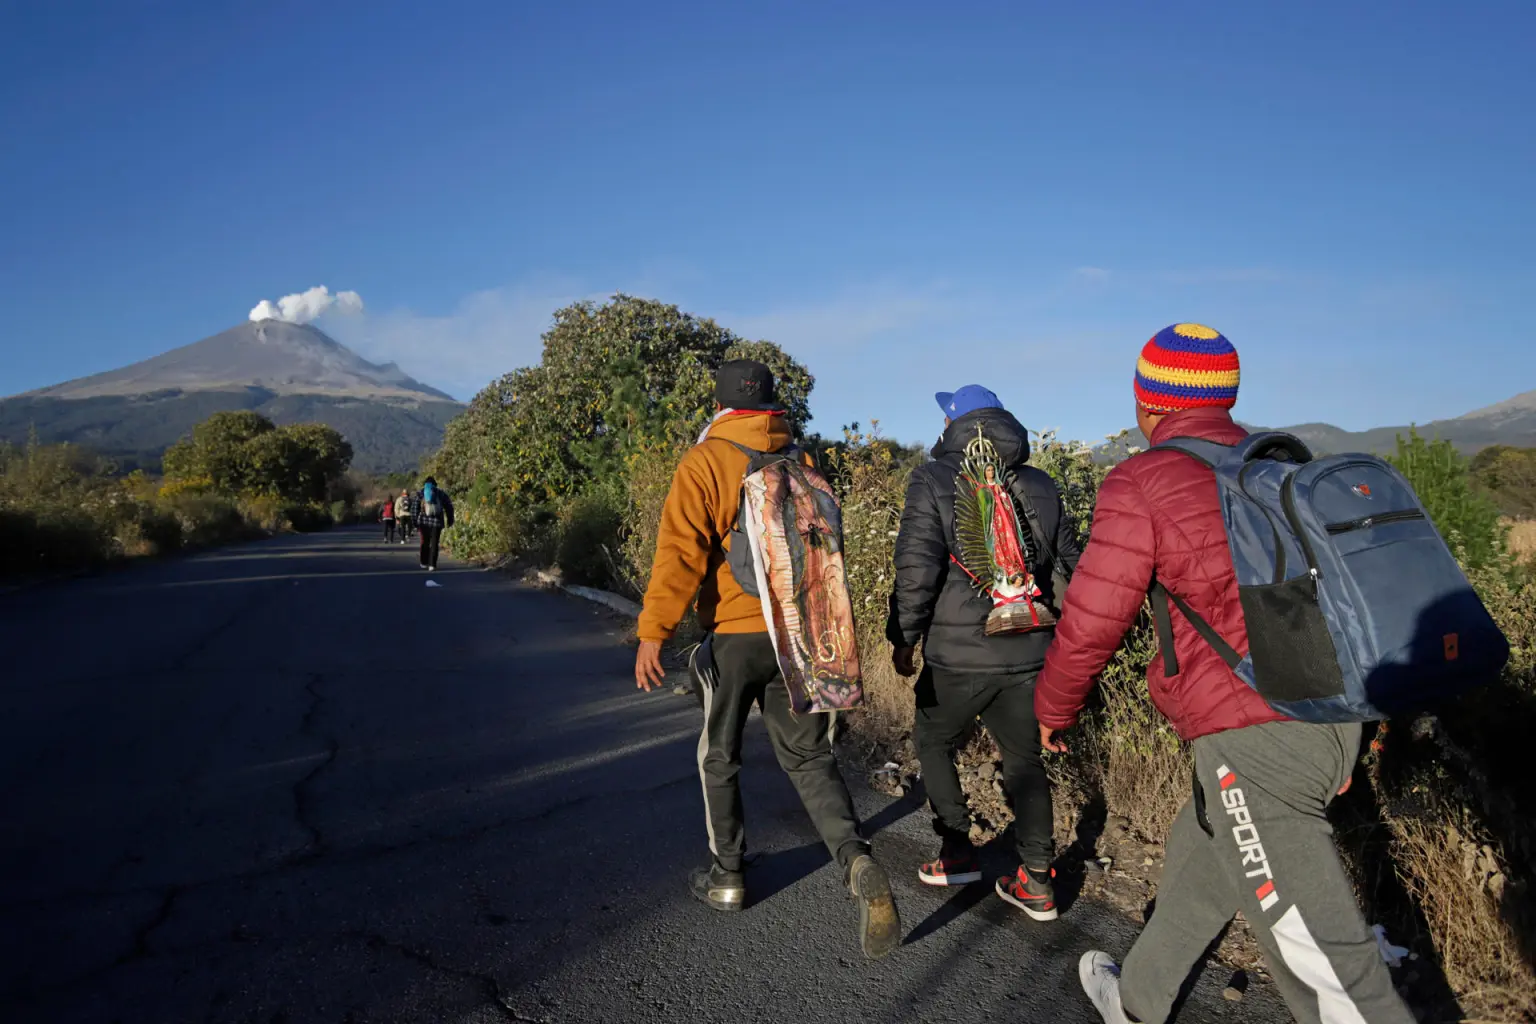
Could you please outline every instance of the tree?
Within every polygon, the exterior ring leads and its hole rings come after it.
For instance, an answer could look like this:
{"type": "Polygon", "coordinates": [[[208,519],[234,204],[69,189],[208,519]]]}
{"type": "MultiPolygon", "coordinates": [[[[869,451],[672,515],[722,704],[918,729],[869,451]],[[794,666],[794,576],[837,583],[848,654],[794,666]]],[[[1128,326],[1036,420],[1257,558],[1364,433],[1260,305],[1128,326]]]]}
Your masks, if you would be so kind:
{"type": "Polygon", "coordinates": [[[1496,559],[1504,551],[1506,531],[1500,522],[1500,511],[1490,498],[1473,486],[1473,479],[1465,460],[1450,442],[1443,439],[1427,441],[1412,428],[1408,437],[1398,436],[1396,453],[1388,459],[1409,480],[1439,531],[1454,545],[1459,545],[1469,566],[1480,567],[1496,559]]]}
{"type": "Polygon", "coordinates": [[[1520,448],[1504,445],[1496,445],[1482,450],[1471,460],[1470,470],[1477,483],[1485,489],[1504,514],[1514,518],[1525,519],[1536,518],[1536,448],[1520,448]]]}
{"type": "Polygon", "coordinates": [[[164,463],[168,480],[197,483],[215,492],[233,497],[268,496],[295,503],[322,504],[349,468],[353,454],[352,446],[333,428],[320,424],[296,424],[280,428],[253,411],[219,412],[194,428],[192,434],[167,450],[164,463]]]}
{"type": "Polygon", "coordinates": [[[317,503],[331,499],[335,488],[349,469],[353,456],[353,448],[335,429],[320,423],[301,423],[282,428],[279,432],[286,435],[293,447],[294,455],[288,464],[281,494],[289,499],[317,503]]]}
{"type": "Polygon", "coordinates": [[[451,424],[432,468],[451,485],[466,489],[490,475],[496,489],[522,504],[554,501],[582,491],[594,480],[612,480],[622,473],[625,458],[649,443],[690,439],[707,421],[713,409],[714,371],[729,358],[756,358],[775,370],[791,427],[799,433],[808,419],[808,396],[815,382],[808,371],[771,342],[747,341],[709,319],[681,312],[676,306],[620,294],[601,305],[583,301],[556,311],[552,328],[544,334],[541,364],[509,373],[476,395],[467,412],[451,424]]]}
{"type": "Polygon", "coordinates": [[[218,492],[234,495],[246,492],[252,486],[249,443],[278,429],[272,421],[251,410],[216,413],[192,429],[192,434],[168,448],[162,460],[166,478],[182,480],[205,480],[210,488],[218,492]]]}

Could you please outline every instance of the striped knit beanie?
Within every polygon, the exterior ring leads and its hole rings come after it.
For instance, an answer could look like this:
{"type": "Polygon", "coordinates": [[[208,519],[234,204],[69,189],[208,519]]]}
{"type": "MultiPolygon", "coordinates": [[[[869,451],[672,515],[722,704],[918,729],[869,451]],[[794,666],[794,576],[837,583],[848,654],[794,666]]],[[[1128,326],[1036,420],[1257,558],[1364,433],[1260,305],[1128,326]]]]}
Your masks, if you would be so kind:
{"type": "Polygon", "coordinates": [[[1138,403],[1151,412],[1164,414],[1201,407],[1232,408],[1236,403],[1240,377],[1239,357],[1231,343],[1217,331],[1199,324],[1181,322],[1159,332],[1143,347],[1135,378],[1135,390],[1138,403]]]}

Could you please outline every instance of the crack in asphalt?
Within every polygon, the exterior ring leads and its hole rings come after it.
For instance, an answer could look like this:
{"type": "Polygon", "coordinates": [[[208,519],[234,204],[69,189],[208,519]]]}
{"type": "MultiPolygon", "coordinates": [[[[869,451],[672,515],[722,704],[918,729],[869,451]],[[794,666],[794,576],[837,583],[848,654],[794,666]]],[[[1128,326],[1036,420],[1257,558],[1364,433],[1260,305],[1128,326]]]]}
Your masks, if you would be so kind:
{"type": "Polygon", "coordinates": [[[239,603],[234,612],[221,622],[210,629],[170,665],[171,671],[184,671],[192,661],[211,647],[214,642],[246,618],[251,608],[257,604],[264,595],[259,589],[249,600],[239,603]]]}
{"type": "MultiPolygon", "coordinates": [[[[397,853],[436,843],[453,844],[475,842],[495,832],[526,823],[544,820],[594,802],[629,799],[652,794],[677,785],[698,783],[697,772],[690,773],[643,788],[606,791],[572,798],[532,812],[502,818],[462,831],[417,837],[398,843],[329,851],[310,848],[266,866],[181,884],[176,887],[183,893],[229,883],[241,883],[277,877],[291,870],[323,864],[329,866],[362,864],[397,853]]],[[[114,899],[165,891],[162,885],[120,890],[89,890],[30,900],[22,900],[0,905],[0,914],[75,901],[114,899]]]]}
{"type": "MultiPolygon", "coordinates": [[[[506,817],[463,832],[412,839],[407,842],[345,852],[326,852],[323,847],[313,846],[269,867],[173,886],[111,892],[94,892],[0,906],[0,914],[22,908],[43,908],[63,900],[107,900],[148,893],[163,893],[163,901],[153,916],[135,932],[130,948],[112,962],[63,981],[15,992],[0,992],[0,1007],[66,989],[100,978],[119,968],[157,954],[149,946],[149,936],[169,920],[177,900],[185,894],[227,884],[277,878],[290,871],[323,863],[328,866],[361,864],[428,844],[475,842],[495,832],[536,821],[542,821],[596,801],[629,800],[683,784],[697,784],[698,775],[692,772],[644,788],[607,791],[576,797],[530,813],[506,817]]],[[[231,940],[226,934],[198,941],[178,953],[231,940]]],[[[537,1019],[513,1016],[508,1018],[528,1024],[545,1024],[537,1019]]],[[[506,1006],[507,1013],[517,1012],[506,1006]]]]}
{"type": "Polygon", "coordinates": [[[438,974],[462,981],[471,982],[479,987],[489,1002],[497,1008],[505,1019],[523,1024],[548,1024],[544,1019],[528,1017],[513,1007],[511,996],[492,974],[456,967],[441,962],[426,951],[372,932],[348,931],[340,937],[364,943],[369,949],[387,949],[438,974]]]}
{"type": "MultiPolygon", "coordinates": [[[[325,848],[324,835],[317,821],[313,797],[308,789],[321,774],[336,762],[340,749],[340,743],[334,736],[324,738],[327,745],[323,758],[308,772],[294,783],[292,792],[295,809],[295,817],[299,827],[308,833],[310,838],[294,863],[300,863],[319,855],[325,848]]],[[[314,731],[314,721],[326,699],[317,688],[325,676],[321,673],[312,673],[304,688],[311,699],[300,725],[300,736],[318,739],[314,731]]]]}
{"type": "Polygon", "coordinates": [[[150,936],[157,930],[166,924],[174,911],[176,902],[183,890],[181,886],[173,886],[165,890],[161,904],[150,918],[136,930],[129,949],[119,956],[109,969],[117,968],[154,955],[149,944],[150,936]]]}

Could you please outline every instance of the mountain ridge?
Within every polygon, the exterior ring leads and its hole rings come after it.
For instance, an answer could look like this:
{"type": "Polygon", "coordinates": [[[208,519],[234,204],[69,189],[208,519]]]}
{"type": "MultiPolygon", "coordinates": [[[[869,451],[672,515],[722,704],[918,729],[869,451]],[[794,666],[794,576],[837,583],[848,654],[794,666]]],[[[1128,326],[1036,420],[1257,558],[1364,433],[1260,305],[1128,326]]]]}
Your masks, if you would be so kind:
{"type": "MultiPolygon", "coordinates": [[[[1426,438],[1448,440],[1466,456],[1493,445],[1510,445],[1516,447],[1536,447],[1536,389],[1456,417],[1417,424],[1377,427],[1359,431],[1349,431],[1327,423],[1313,422],[1281,427],[1261,427],[1244,423],[1249,430],[1275,429],[1294,434],[1320,454],[1354,451],[1387,454],[1395,450],[1397,437],[1413,429],[1426,438]]],[[[1131,446],[1146,448],[1147,442],[1139,430],[1132,427],[1125,438],[1097,446],[1107,456],[1122,454],[1131,446]]]]}
{"type": "Polygon", "coordinates": [[[122,469],[157,469],[163,451],[216,411],[256,411],[277,423],[322,422],[340,431],[354,447],[356,468],[366,472],[410,471],[441,444],[445,425],[465,407],[445,393],[410,376],[395,363],[373,364],[311,325],[265,320],[246,322],[202,340],[129,365],[0,399],[0,440],[18,445],[33,436],[44,442],[67,442],[89,447],[115,460],[122,469]]]}
{"type": "Polygon", "coordinates": [[[455,401],[450,395],[414,379],[395,363],[372,364],[313,325],[264,320],[248,321],[201,340],[119,368],[44,387],[10,397],[75,399],[141,395],[173,389],[185,391],[221,391],[258,386],[279,395],[318,394],[352,397],[455,401]]]}

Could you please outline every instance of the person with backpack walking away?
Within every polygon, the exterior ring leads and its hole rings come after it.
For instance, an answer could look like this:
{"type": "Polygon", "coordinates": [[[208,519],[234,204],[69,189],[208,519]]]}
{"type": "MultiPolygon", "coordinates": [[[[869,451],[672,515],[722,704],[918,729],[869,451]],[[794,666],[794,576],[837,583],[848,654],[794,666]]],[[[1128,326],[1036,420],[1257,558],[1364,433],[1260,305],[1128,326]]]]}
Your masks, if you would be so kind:
{"type": "Polygon", "coordinates": [[[407,489],[403,489],[401,493],[395,502],[395,511],[399,526],[400,540],[401,545],[408,543],[413,536],[414,512],[415,499],[407,489]]]}
{"type": "Polygon", "coordinates": [[[1058,603],[1080,554],[1075,532],[1052,477],[1031,465],[1028,433],[990,390],[973,384],[935,397],[945,414],[945,428],[929,462],[912,472],[894,553],[896,575],[887,628],[897,673],[914,676],[916,647],[922,643],[924,668],[916,683],[915,741],[941,847],[937,859],[920,867],[919,879],[930,885],[967,885],[983,878],[977,852],[970,839],[971,819],[953,755],[979,716],[1002,752],[1004,787],[1014,816],[1013,837],[1020,868],[995,883],[997,894],[1035,920],[1052,921],[1058,916],[1052,879],[1053,825],[1051,798],[1034,711],[1034,682],[1053,634],[1050,607],[1058,603]]]}
{"type": "Polygon", "coordinates": [[[420,497],[416,502],[414,519],[420,536],[420,566],[429,571],[436,571],[438,562],[440,540],[443,530],[454,525],[454,508],[448,493],[437,484],[434,478],[429,476],[424,482],[420,497]]]}
{"type": "Polygon", "coordinates": [[[738,359],[724,364],[716,375],[716,417],[677,468],[663,509],[654,563],[638,627],[637,686],[647,692],[665,682],[660,651],[696,598],[697,618],[709,635],[692,656],[691,671],[705,715],[698,756],[711,863],[690,876],[691,893],[716,911],[741,911],[745,904],[745,838],[739,781],[743,732],[752,705],[758,704],[778,762],[791,780],[857,903],[860,947],[870,959],[891,953],[902,937],[887,872],[873,859],[833,752],[836,710],[852,708],[862,700],[858,656],[842,563],[841,514],[830,488],[807,456],[795,449],[783,408],[776,403],[774,375],[763,364],[738,359]]]}
{"type": "Polygon", "coordinates": [[[381,518],[383,525],[385,543],[393,543],[396,525],[394,506],[395,502],[391,496],[386,496],[381,508],[381,518]]]}
{"type": "Polygon", "coordinates": [[[1249,434],[1231,418],[1241,374],[1237,352],[1217,330],[1186,322],[1162,330],[1143,348],[1135,377],[1138,424],[1153,447],[1114,468],[1099,491],[1090,539],[1075,576],[1034,697],[1044,747],[1060,752],[1092,686],[1150,597],[1161,650],[1147,672],[1152,700],[1194,752],[1193,794],[1173,823],[1154,913],[1120,968],[1107,954],[1091,950],[1080,962],[1080,981],[1108,1024],[1163,1024],[1188,974],[1233,915],[1241,910],[1264,951],[1270,972],[1295,1018],[1307,1024],[1413,1024],[1414,1016],[1399,997],[1334,846],[1326,808],[1349,786],[1362,739],[1362,722],[1496,678],[1509,649],[1406,481],[1385,461],[1364,454],[1314,458],[1303,443],[1287,434],[1249,434]]]}

